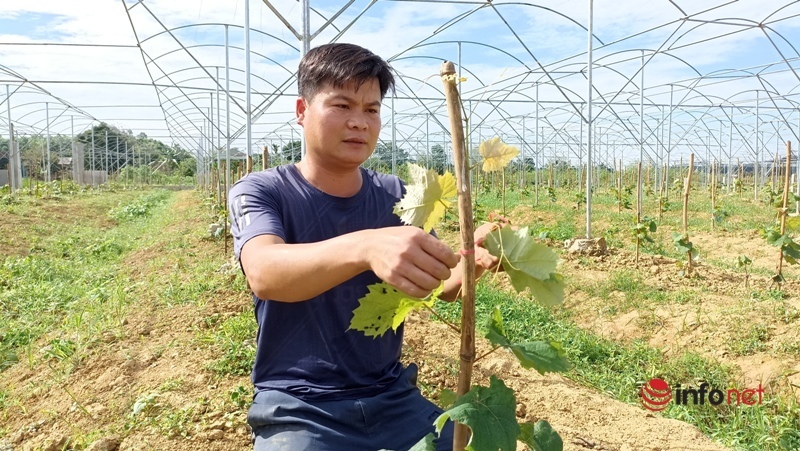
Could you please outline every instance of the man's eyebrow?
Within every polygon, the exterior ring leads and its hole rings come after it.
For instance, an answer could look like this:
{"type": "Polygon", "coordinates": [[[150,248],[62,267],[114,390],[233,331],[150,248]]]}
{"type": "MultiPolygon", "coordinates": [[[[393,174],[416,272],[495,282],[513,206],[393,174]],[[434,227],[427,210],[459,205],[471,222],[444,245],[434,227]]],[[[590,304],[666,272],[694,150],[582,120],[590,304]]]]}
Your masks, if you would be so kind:
{"type": "MultiPolygon", "coordinates": [[[[345,101],[349,103],[354,103],[357,101],[351,97],[344,94],[336,94],[329,99],[332,101],[345,101]]],[[[376,106],[380,107],[382,105],[382,101],[375,101],[366,103],[368,104],[366,105],[372,107],[376,106]]]]}

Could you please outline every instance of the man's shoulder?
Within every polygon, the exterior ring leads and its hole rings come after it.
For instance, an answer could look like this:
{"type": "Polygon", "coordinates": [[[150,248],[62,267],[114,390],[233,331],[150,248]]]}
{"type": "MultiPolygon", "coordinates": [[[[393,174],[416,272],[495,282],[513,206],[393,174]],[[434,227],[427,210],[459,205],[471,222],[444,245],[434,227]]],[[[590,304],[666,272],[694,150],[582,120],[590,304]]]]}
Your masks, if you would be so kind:
{"type": "Polygon", "coordinates": [[[288,165],[270,168],[262,171],[254,172],[247,174],[240,179],[232,186],[231,190],[235,192],[238,191],[243,191],[260,190],[258,191],[269,190],[284,185],[291,176],[288,165]]]}
{"type": "Polygon", "coordinates": [[[401,196],[404,191],[404,182],[398,177],[394,175],[378,172],[371,169],[364,168],[368,179],[374,185],[385,190],[391,194],[397,196],[401,196]]]}

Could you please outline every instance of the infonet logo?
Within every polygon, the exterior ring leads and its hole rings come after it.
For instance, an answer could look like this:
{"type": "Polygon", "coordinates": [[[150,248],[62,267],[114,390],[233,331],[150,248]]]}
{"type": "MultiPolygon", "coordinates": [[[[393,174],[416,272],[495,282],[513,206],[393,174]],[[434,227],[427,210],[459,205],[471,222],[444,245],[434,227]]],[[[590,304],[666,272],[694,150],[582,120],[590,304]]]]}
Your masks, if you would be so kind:
{"type": "Polygon", "coordinates": [[[646,409],[653,411],[663,411],[673,399],[676,405],[688,405],[690,402],[695,405],[708,403],[715,406],[725,402],[729,405],[734,404],[739,405],[744,404],[750,406],[762,403],[764,391],[760,383],[757,389],[746,389],[742,390],[732,389],[725,391],[710,387],[706,382],[701,383],[697,389],[690,388],[681,388],[680,383],[674,387],[674,398],[673,390],[666,381],[658,378],[653,378],[641,387],[640,392],[642,404],[646,409]]]}

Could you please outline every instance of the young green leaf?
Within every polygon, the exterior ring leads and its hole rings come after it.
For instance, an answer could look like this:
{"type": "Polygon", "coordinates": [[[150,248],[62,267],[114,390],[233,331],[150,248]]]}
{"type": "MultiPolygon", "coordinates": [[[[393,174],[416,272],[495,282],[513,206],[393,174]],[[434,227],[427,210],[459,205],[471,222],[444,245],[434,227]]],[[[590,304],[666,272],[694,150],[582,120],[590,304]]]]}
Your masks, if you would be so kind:
{"type": "Polygon", "coordinates": [[[746,267],[746,266],[751,264],[752,262],[750,258],[745,255],[739,255],[737,259],[737,267],[746,267]]]}
{"type": "Polygon", "coordinates": [[[493,255],[501,259],[501,264],[508,275],[512,285],[517,292],[522,292],[526,289],[530,290],[534,299],[543,305],[552,306],[563,302],[564,294],[563,277],[554,272],[557,265],[557,256],[550,248],[543,244],[537,243],[529,235],[527,227],[515,231],[509,227],[504,227],[493,231],[487,235],[484,243],[488,251],[493,255]]]}
{"type": "Polygon", "coordinates": [[[522,291],[526,286],[517,287],[513,282],[518,272],[541,281],[548,280],[556,268],[558,259],[556,255],[550,248],[543,244],[537,243],[531,238],[527,227],[516,230],[506,227],[493,230],[488,234],[484,242],[487,250],[493,255],[501,259],[503,267],[512,279],[512,283],[517,291],[522,291]]]}
{"type": "Polygon", "coordinates": [[[523,367],[527,369],[533,368],[542,375],[548,372],[560,372],[567,371],[571,366],[560,343],[556,342],[539,341],[520,343],[513,343],[507,338],[499,308],[495,307],[489,319],[488,330],[486,337],[493,345],[510,349],[518,359],[523,367]]]}
{"type": "Polygon", "coordinates": [[[494,230],[488,234],[484,243],[489,253],[499,258],[516,292],[523,292],[526,288],[530,290],[535,300],[544,305],[552,306],[564,302],[564,284],[561,275],[554,272],[558,263],[558,257],[550,248],[543,244],[535,242],[529,235],[527,227],[515,231],[509,227],[494,230]]]}
{"type": "Polygon", "coordinates": [[[432,306],[442,290],[442,285],[426,299],[414,298],[403,293],[386,283],[382,282],[368,286],[369,292],[359,300],[359,306],[354,310],[349,330],[356,330],[364,332],[368,336],[377,337],[382,336],[391,327],[395,332],[411,311],[432,306]]]}
{"type": "Polygon", "coordinates": [[[514,158],[519,154],[519,150],[515,147],[507,145],[500,140],[499,136],[482,142],[478,151],[484,159],[482,169],[485,172],[499,171],[506,167],[510,162],[514,158]]]}
{"type": "Polygon", "coordinates": [[[692,252],[692,257],[695,257],[697,254],[697,250],[693,249],[693,245],[689,240],[687,235],[676,232],[673,232],[672,237],[673,242],[680,253],[685,253],[692,252]]]}
{"type": "Polygon", "coordinates": [[[437,434],[440,434],[447,420],[452,419],[470,427],[472,434],[466,449],[473,451],[495,450],[508,451],[516,451],[516,440],[521,431],[516,419],[515,412],[516,404],[514,392],[495,376],[490,376],[490,387],[473,386],[471,390],[460,397],[453,406],[438,417],[434,423],[437,434]]]}
{"type": "Polygon", "coordinates": [[[786,221],[786,230],[789,232],[795,232],[799,230],[800,230],[800,216],[787,216],[786,221]]]}
{"type": "Polygon", "coordinates": [[[532,451],[563,451],[563,441],[556,431],[552,429],[549,423],[544,420],[539,420],[535,425],[528,422],[521,424],[521,432],[518,439],[528,446],[532,451]]]}
{"type": "MultiPolygon", "coordinates": [[[[530,290],[532,297],[538,302],[543,305],[550,307],[563,303],[564,299],[564,290],[563,275],[556,273],[552,273],[550,279],[543,281],[523,275],[516,277],[521,280],[520,284],[526,287],[530,290]]],[[[512,286],[514,286],[514,279],[511,278],[512,286]]]]}
{"type": "Polygon", "coordinates": [[[444,175],[439,175],[433,170],[429,170],[412,163],[408,163],[408,168],[410,180],[406,187],[406,193],[400,201],[394,206],[394,211],[405,224],[417,226],[428,232],[438,223],[451,203],[450,199],[457,195],[455,177],[447,171],[444,175]]]}
{"type": "Polygon", "coordinates": [[[456,392],[445,388],[440,391],[439,396],[439,403],[441,408],[446,409],[453,405],[458,397],[456,392]]]}
{"type": "Polygon", "coordinates": [[[434,444],[435,435],[433,433],[429,433],[411,448],[410,447],[409,451],[435,451],[436,447],[434,444]]]}

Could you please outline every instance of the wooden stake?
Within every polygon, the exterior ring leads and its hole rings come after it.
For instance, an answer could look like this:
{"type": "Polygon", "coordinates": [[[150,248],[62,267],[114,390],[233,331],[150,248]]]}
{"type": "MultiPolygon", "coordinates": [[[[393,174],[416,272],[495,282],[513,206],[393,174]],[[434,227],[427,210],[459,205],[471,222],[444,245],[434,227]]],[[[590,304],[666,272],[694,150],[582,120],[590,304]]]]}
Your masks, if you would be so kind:
{"type": "Polygon", "coordinates": [[[269,148],[268,146],[264,146],[262,156],[262,170],[266,170],[269,166],[268,161],[268,152],[269,148]]]}
{"type": "MultiPolygon", "coordinates": [[[[688,200],[690,191],[692,174],[693,173],[694,153],[690,154],[688,174],[685,183],[683,198],[684,201],[683,206],[683,232],[688,241],[688,200]]],[[[691,275],[692,267],[692,251],[687,251],[687,269],[686,274],[687,276],[691,275]]]]}
{"type": "MultiPolygon", "coordinates": [[[[459,218],[464,262],[462,281],[462,310],[460,360],[457,394],[461,396],[469,391],[475,354],[475,287],[474,230],[468,163],[465,151],[463,125],[461,114],[461,102],[455,80],[456,74],[453,62],[445,61],[442,65],[440,72],[444,86],[450,125],[458,193],[459,218]]],[[[453,448],[458,451],[463,450],[469,440],[469,427],[457,422],[455,426],[453,448]]]]}
{"type": "MultiPolygon", "coordinates": [[[[791,168],[790,164],[791,154],[791,141],[787,141],[786,147],[787,151],[786,156],[786,167],[783,193],[782,200],[782,207],[779,211],[780,221],[780,232],[781,236],[785,235],[788,197],[790,186],[790,176],[791,168]]],[[[783,259],[782,249],[779,250],[779,260],[777,268],[778,281],[782,279],[782,266],[784,258],[783,259]]]]}

